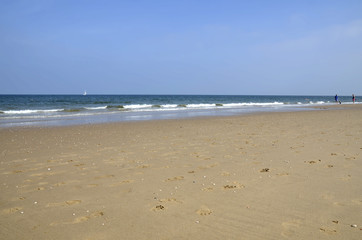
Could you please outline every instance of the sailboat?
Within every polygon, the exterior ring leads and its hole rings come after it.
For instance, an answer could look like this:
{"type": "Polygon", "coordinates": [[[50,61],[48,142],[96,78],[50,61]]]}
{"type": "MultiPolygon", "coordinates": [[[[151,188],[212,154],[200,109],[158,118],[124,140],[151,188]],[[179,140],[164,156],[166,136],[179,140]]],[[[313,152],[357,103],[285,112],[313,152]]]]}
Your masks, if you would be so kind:
{"type": "Polygon", "coordinates": [[[86,89],[83,94],[83,96],[87,95],[86,89]]]}

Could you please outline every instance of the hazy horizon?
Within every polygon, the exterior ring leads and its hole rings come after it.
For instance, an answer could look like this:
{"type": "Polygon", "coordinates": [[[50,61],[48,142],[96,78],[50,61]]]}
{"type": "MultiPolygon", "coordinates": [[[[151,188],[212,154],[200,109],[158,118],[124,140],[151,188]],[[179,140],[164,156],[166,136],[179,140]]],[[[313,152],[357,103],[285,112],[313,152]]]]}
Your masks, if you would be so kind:
{"type": "MultiPolygon", "coordinates": [[[[139,94],[135,93],[131,94],[119,94],[115,93],[111,94],[97,93],[88,93],[85,95],[90,96],[99,96],[103,95],[108,96],[106,95],[113,96],[128,96],[126,95],[133,96],[209,96],[262,96],[289,96],[294,97],[292,96],[299,97],[297,96],[305,97],[312,96],[310,97],[315,97],[322,96],[324,97],[331,96],[333,99],[336,94],[321,95],[315,94],[308,94],[310,95],[302,94],[292,94],[294,95],[288,94],[181,94],[183,93],[177,94],[167,94],[169,93],[161,94],[154,93],[146,94],[139,94]]],[[[67,95],[76,96],[83,95],[83,93],[54,93],[56,94],[50,93],[49,94],[43,93],[40,94],[36,93],[0,93],[0,97],[2,95],[15,95],[13,96],[20,95],[37,95],[41,96],[42,95],[46,96],[49,95],[49,96],[54,95],[62,95],[66,96],[67,95]]],[[[341,94],[337,94],[338,96],[343,97],[351,97],[352,94],[343,95],[341,94]]],[[[360,95],[354,94],[355,96],[359,96],[360,95]]]]}

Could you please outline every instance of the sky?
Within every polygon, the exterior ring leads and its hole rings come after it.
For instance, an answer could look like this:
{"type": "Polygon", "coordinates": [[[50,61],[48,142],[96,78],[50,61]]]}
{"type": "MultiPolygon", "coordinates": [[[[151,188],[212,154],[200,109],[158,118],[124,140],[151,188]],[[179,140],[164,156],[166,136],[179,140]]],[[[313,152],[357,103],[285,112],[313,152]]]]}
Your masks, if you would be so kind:
{"type": "Polygon", "coordinates": [[[318,1],[260,0],[184,0],[180,1],[160,0],[31,0],[0,0],[0,94],[81,94],[86,90],[88,94],[209,94],[266,95],[362,95],[362,0],[322,0],[318,1]]]}

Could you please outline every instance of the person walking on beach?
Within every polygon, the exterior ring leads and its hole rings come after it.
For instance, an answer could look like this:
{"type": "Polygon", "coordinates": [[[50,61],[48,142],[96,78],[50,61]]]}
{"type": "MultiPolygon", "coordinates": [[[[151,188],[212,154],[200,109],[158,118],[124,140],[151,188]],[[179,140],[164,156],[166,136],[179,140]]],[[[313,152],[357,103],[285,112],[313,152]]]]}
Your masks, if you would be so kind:
{"type": "Polygon", "coordinates": [[[336,93],[335,98],[335,102],[338,103],[338,95],[336,93]]]}
{"type": "Polygon", "coordinates": [[[352,94],[352,100],[354,104],[355,102],[355,96],[356,95],[352,94]]]}

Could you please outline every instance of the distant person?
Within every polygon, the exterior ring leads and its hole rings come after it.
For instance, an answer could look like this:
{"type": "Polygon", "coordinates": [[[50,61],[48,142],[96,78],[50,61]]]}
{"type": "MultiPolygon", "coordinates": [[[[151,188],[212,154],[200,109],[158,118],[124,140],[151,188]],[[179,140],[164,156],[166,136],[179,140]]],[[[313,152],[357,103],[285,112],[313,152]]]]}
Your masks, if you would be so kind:
{"type": "Polygon", "coordinates": [[[355,102],[355,96],[356,95],[352,94],[352,100],[354,104],[355,102]]]}
{"type": "Polygon", "coordinates": [[[338,100],[338,95],[336,93],[335,97],[335,101],[337,104],[338,100]]]}

